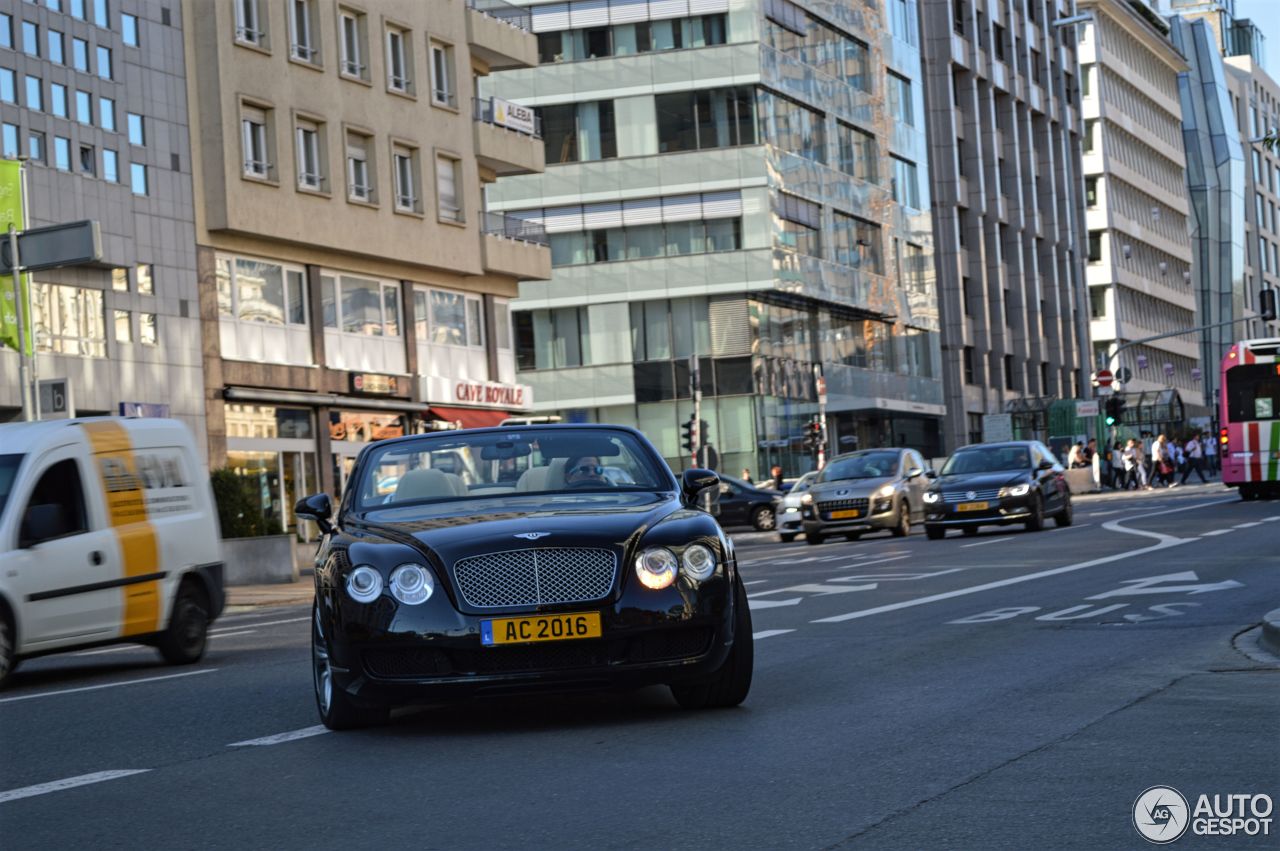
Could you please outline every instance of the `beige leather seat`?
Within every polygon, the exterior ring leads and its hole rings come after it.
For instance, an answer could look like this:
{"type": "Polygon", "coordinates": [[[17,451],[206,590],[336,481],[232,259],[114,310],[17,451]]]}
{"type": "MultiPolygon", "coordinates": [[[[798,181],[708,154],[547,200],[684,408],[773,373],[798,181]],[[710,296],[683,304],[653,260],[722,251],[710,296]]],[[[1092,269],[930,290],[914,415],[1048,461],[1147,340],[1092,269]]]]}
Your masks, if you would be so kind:
{"type": "Polygon", "coordinates": [[[561,458],[551,459],[549,464],[539,467],[531,467],[522,474],[516,485],[516,492],[559,490],[565,487],[564,471],[567,459],[561,458]]]}
{"type": "Polygon", "coordinates": [[[410,471],[401,476],[397,485],[393,501],[397,502],[410,500],[453,497],[459,495],[450,479],[450,475],[434,469],[419,469],[410,471]]]}

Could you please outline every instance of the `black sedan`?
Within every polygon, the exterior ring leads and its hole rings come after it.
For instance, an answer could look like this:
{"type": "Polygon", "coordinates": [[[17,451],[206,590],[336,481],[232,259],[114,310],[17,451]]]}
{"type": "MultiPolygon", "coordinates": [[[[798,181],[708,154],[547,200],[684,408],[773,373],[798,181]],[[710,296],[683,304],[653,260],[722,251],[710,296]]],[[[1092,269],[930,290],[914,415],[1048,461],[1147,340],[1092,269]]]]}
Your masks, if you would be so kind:
{"type": "Polygon", "coordinates": [[[384,721],[391,707],[516,692],[667,685],[682,708],[737,706],[750,688],[753,660],[751,620],[732,545],[713,517],[698,508],[700,494],[720,484],[715,472],[688,469],[678,481],[642,433],[615,426],[546,425],[445,432],[381,441],[362,450],[334,519],[328,495],[308,496],[295,511],[318,522],[324,535],[317,563],[312,639],[315,694],[321,721],[334,730],[384,721]],[[444,460],[461,457],[472,474],[465,483],[444,460]]]}
{"type": "Polygon", "coordinates": [[[931,539],[943,538],[949,528],[958,528],[973,536],[981,525],[1023,524],[1029,532],[1043,529],[1046,517],[1052,516],[1058,526],[1069,526],[1072,521],[1071,499],[1063,468],[1054,458],[1050,450],[1038,441],[1016,441],[1003,443],[972,445],[957,450],[948,460],[924,497],[926,512],[926,534],[931,539]]]}
{"type": "Polygon", "coordinates": [[[781,494],[777,491],[758,487],[744,480],[720,475],[718,504],[719,508],[718,519],[723,527],[750,525],[759,531],[771,531],[776,528],[777,520],[775,501],[781,494]]]}

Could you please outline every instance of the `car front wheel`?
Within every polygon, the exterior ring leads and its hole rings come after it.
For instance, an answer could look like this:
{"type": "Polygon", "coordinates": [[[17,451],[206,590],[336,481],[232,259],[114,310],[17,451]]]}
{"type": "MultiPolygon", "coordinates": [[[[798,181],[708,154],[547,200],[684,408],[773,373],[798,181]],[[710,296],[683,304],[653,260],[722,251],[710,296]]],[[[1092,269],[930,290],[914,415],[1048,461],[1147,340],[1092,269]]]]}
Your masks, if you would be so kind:
{"type": "Polygon", "coordinates": [[[753,512],[751,520],[752,524],[757,531],[772,531],[776,525],[776,519],[774,510],[770,507],[759,507],[753,512]]]}
{"type": "Polygon", "coordinates": [[[1032,498],[1031,503],[1030,516],[1025,522],[1025,529],[1028,531],[1041,531],[1044,527],[1044,510],[1041,496],[1036,492],[1032,498]]]}
{"type": "Polygon", "coordinates": [[[675,700],[683,709],[726,708],[737,706],[745,700],[751,685],[753,669],[753,639],[751,617],[745,589],[739,580],[735,585],[735,620],[733,645],[724,664],[704,682],[691,685],[671,685],[671,691],[675,700]]]}
{"type": "Polygon", "coordinates": [[[1061,527],[1067,527],[1071,525],[1073,521],[1073,510],[1071,501],[1069,495],[1066,499],[1063,509],[1054,517],[1056,526],[1061,527]]]}
{"type": "Polygon", "coordinates": [[[345,730],[361,728],[385,722],[389,715],[389,707],[367,707],[356,705],[342,688],[334,684],[327,639],[324,635],[318,602],[313,604],[312,630],[313,681],[318,712],[323,725],[331,730],[345,730]]]}
{"type": "Polygon", "coordinates": [[[780,533],[779,536],[780,542],[785,543],[789,543],[794,541],[798,533],[780,533]]]}
{"type": "Polygon", "coordinates": [[[910,533],[911,526],[910,521],[910,510],[908,505],[905,501],[900,505],[898,521],[893,530],[894,537],[907,537],[910,533]]]}
{"type": "Polygon", "coordinates": [[[0,690],[4,687],[10,676],[17,667],[18,663],[16,656],[16,635],[14,625],[3,607],[0,607],[0,690]]]}

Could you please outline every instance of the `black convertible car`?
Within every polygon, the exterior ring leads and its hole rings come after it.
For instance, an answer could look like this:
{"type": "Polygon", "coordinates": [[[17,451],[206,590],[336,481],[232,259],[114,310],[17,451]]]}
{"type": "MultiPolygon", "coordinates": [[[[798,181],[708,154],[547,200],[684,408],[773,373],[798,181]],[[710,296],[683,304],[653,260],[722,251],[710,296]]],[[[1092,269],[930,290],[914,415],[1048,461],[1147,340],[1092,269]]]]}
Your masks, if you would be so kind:
{"type": "Polygon", "coordinates": [[[324,533],[317,569],[312,632],[314,683],[320,718],[332,730],[384,721],[392,706],[515,692],[667,685],[684,708],[737,706],[749,692],[753,662],[751,620],[732,545],[714,518],[698,507],[698,496],[719,484],[715,472],[688,469],[678,481],[642,433],[615,426],[551,425],[453,431],[372,443],[359,457],[335,519],[327,494],[301,500],[295,513],[316,520],[324,533]]]}

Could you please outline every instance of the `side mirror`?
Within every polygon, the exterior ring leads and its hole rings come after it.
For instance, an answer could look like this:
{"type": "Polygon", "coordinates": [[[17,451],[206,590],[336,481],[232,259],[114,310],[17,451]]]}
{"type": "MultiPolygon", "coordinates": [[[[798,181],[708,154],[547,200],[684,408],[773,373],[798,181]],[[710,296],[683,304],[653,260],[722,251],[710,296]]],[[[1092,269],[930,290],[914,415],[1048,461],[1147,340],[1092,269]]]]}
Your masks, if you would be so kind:
{"type": "Polygon", "coordinates": [[[321,493],[308,496],[297,502],[294,508],[294,514],[298,517],[311,520],[317,523],[324,534],[329,534],[333,528],[331,521],[333,511],[331,497],[326,493],[321,493]]]}
{"type": "Polygon", "coordinates": [[[720,479],[714,471],[698,468],[692,468],[683,472],[681,478],[682,492],[687,502],[693,503],[706,490],[716,488],[720,483],[720,479]]]}
{"type": "Polygon", "coordinates": [[[20,533],[19,547],[25,549],[32,547],[39,543],[59,537],[66,534],[68,525],[64,513],[62,505],[55,503],[48,504],[34,504],[29,506],[23,518],[20,533]]]}
{"type": "Polygon", "coordinates": [[[1055,466],[1054,462],[1046,460],[1044,460],[1037,466],[1037,470],[1039,471],[1052,470],[1055,466]]]}
{"type": "Polygon", "coordinates": [[[928,469],[923,473],[927,478],[932,480],[937,479],[938,475],[937,471],[932,469],[928,469]]]}
{"type": "Polygon", "coordinates": [[[924,474],[925,471],[919,467],[913,467],[907,471],[906,478],[909,480],[914,479],[924,474]]]}

